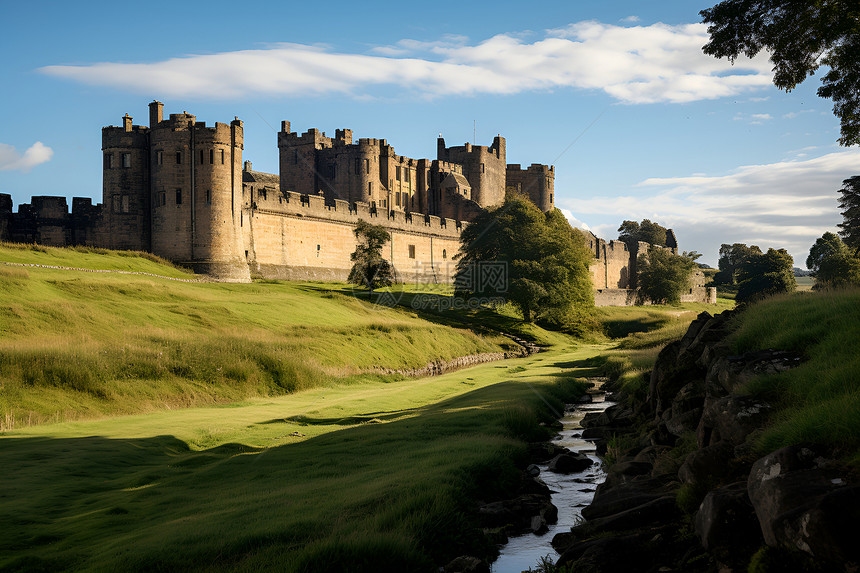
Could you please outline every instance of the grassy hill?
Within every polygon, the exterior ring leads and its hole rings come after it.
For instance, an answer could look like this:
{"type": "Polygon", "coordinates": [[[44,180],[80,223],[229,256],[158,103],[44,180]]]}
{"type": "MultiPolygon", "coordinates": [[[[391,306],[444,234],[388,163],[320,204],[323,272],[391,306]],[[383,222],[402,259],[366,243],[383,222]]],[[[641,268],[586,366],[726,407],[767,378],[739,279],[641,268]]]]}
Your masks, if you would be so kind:
{"type": "Polygon", "coordinates": [[[343,383],[378,375],[379,369],[409,369],[470,354],[501,351],[514,345],[506,338],[490,331],[479,334],[465,328],[454,328],[419,318],[415,312],[373,304],[341,285],[289,283],[232,284],[176,281],[195,277],[149,255],[86,249],[79,250],[0,245],[0,261],[150,274],[99,273],[31,266],[0,265],[0,377],[4,386],[0,401],[0,430],[39,423],[241,400],[248,397],[276,395],[316,386],[343,383]]]}

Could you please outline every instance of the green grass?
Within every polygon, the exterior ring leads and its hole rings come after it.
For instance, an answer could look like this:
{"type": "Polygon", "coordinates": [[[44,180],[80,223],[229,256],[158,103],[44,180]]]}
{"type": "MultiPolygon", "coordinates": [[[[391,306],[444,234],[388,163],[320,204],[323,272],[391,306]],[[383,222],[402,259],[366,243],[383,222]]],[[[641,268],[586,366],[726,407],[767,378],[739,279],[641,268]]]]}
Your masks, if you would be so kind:
{"type": "Polygon", "coordinates": [[[99,270],[108,270],[157,274],[177,278],[194,279],[195,275],[189,271],[176,266],[170,262],[150,253],[138,251],[113,251],[101,248],[82,246],[60,248],[29,244],[0,242],[0,261],[33,265],[47,265],[99,270]]]}
{"type": "Polygon", "coordinates": [[[524,459],[525,440],[546,439],[549,430],[537,424],[555,419],[565,401],[583,392],[575,367],[594,351],[554,351],[501,364],[491,363],[433,378],[392,382],[367,382],[301,391],[289,396],[253,400],[227,408],[194,408],[93,421],[38,426],[6,433],[0,441],[0,464],[10,469],[0,474],[0,521],[13,526],[0,540],[0,570],[35,569],[142,570],[429,571],[462,553],[487,554],[494,550],[475,527],[473,498],[494,499],[509,496],[519,479],[514,463],[524,459]],[[509,367],[524,366],[528,369],[511,374],[509,367]]]}
{"type": "MultiPolygon", "coordinates": [[[[516,346],[495,331],[473,332],[466,324],[452,325],[426,320],[407,308],[378,305],[364,293],[353,297],[348,286],[311,283],[258,283],[249,285],[180,282],[140,275],[86,272],[0,265],[0,378],[4,387],[0,399],[0,430],[31,424],[235,401],[249,397],[277,395],[311,387],[371,378],[393,380],[399,376],[379,374],[385,370],[420,368],[433,361],[486,352],[496,352],[516,346]]],[[[53,265],[126,270],[187,276],[183,271],[143,258],[118,253],[1,245],[0,262],[18,259],[53,265]]]]}
{"type": "Polygon", "coordinates": [[[807,359],[799,367],[779,375],[761,377],[750,382],[745,390],[770,401],[778,407],[778,414],[759,442],[760,451],[766,451],[801,442],[819,443],[833,447],[848,460],[860,467],[860,386],[857,375],[860,370],[860,290],[814,293],[801,293],[773,298],[750,307],[739,319],[739,327],[732,340],[736,352],[772,348],[796,351],[807,359]]]}

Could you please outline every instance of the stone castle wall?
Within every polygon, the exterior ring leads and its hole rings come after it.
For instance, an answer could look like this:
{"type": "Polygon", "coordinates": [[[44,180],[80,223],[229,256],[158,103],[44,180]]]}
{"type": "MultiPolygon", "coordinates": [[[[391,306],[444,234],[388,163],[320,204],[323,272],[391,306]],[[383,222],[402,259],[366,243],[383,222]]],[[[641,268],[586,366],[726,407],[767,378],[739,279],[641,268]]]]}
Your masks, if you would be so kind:
{"type": "MultiPolygon", "coordinates": [[[[399,156],[385,139],[353,139],[352,130],[338,129],[332,139],[315,128],[298,135],[285,120],[277,136],[280,175],[256,172],[242,159],[243,125],[239,119],[209,127],[186,112],[163,118],[163,103],[149,104],[149,126],[134,125],[127,113],[119,126],[102,128],[103,172],[103,203],[94,206],[91,199],[74,198],[71,213],[64,197],[36,197],[13,214],[10,196],[0,194],[0,239],[60,246],[79,244],[148,251],[224,280],[250,281],[250,275],[281,279],[345,280],[351,267],[350,255],[356,246],[354,227],[361,220],[387,228],[392,239],[383,247],[401,282],[451,283],[462,227],[484,209],[501,204],[509,191],[526,195],[545,212],[554,208],[554,167],[534,163],[526,169],[506,163],[506,140],[498,135],[490,146],[465,145],[448,147],[440,136],[435,160],[399,156]]],[[[591,234],[587,238],[594,259],[590,267],[598,304],[630,304],[635,296],[635,254],[622,241],[605,241],[591,234]]],[[[684,297],[704,301],[709,296],[698,283],[684,297]]]]}

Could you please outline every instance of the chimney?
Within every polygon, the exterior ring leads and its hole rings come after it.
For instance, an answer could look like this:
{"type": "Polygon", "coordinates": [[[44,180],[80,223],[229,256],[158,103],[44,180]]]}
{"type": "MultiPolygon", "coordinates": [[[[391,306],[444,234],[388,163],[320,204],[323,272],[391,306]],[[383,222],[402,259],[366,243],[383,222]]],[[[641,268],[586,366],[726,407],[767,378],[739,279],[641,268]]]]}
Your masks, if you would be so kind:
{"type": "Polygon", "coordinates": [[[126,113],[122,119],[123,119],[123,125],[124,131],[128,132],[132,131],[132,120],[133,118],[126,113]]]}
{"type": "Polygon", "coordinates": [[[150,116],[150,128],[153,128],[163,120],[163,103],[155,100],[149,104],[150,116]]]}
{"type": "Polygon", "coordinates": [[[252,163],[250,160],[246,160],[244,163],[244,171],[248,172],[252,171],[252,163]]]}

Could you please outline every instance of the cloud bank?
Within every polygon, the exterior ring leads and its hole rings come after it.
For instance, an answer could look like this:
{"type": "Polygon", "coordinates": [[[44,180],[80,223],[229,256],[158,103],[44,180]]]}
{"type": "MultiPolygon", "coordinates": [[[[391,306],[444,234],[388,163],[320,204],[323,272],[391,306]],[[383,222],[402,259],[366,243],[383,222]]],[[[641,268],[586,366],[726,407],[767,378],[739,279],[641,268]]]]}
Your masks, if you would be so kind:
{"type": "Polygon", "coordinates": [[[16,170],[26,173],[36,166],[50,160],[53,155],[53,150],[49,147],[37,141],[21,155],[14,146],[6,144],[0,143],[0,171],[11,171],[16,170]]]}
{"type": "Polygon", "coordinates": [[[514,34],[500,34],[473,45],[462,36],[447,36],[432,42],[403,39],[394,45],[373,47],[367,54],[339,53],[317,46],[283,43],[266,48],[202,55],[188,55],[151,63],[123,63],[103,62],[80,66],[51,65],[39,69],[42,73],[91,85],[117,88],[139,93],[162,93],[166,96],[235,99],[247,97],[286,97],[342,94],[363,97],[380,88],[393,88],[423,97],[464,96],[572,89],[601,90],[619,102],[630,104],[666,102],[679,103],[729,96],[771,85],[770,66],[764,57],[731,63],[704,55],[701,49],[708,39],[704,24],[631,26],[627,27],[587,21],[544,32],[542,38],[529,42],[514,34]]]}
{"type": "Polygon", "coordinates": [[[560,198],[559,206],[571,211],[578,218],[588,220],[588,215],[617,216],[618,222],[593,227],[595,233],[607,239],[617,237],[617,226],[624,220],[652,219],[675,230],[681,248],[705,253],[707,262],[714,265],[719,244],[739,242],[758,245],[762,247],[787,248],[794,257],[796,266],[803,267],[810,247],[818,237],[841,221],[837,201],[843,180],[860,173],[860,149],[848,149],[809,159],[740,167],[730,174],[718,176],[699,176],[647,179],[638,184],[639,194],[619,197],[560,198]]]}

